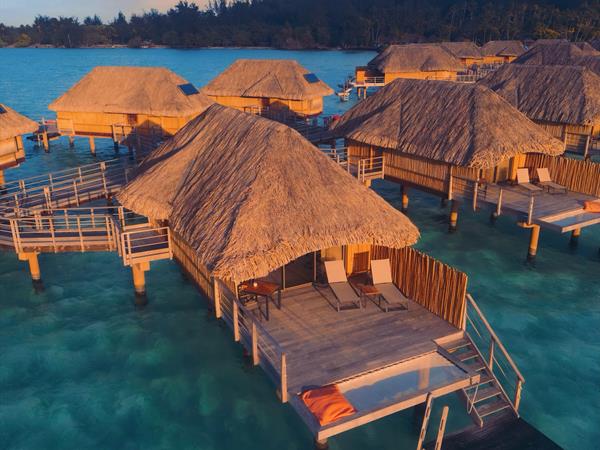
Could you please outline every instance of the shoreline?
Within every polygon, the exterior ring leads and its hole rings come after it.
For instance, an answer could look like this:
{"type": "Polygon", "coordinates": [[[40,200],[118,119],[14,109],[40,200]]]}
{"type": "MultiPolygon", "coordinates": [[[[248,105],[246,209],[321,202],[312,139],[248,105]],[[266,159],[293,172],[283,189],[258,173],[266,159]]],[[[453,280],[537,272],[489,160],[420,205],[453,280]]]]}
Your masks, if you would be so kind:
{"type": "Polygon", "coordinates": [[[160,49],[187,50],[218,50],[229,49],[252,50],[271,50],[296,51],[377,51],[377,48],[363,47],[350,48],[336,47],[316,47],[294,48],[275,47],[263,46],[215,46],[193,47],[176,47],[164,45],[152,45],[137,47],[130,47],[125,44],[99,45],[88,46],[70,47],[41,44],[31,45],[32,46],[19,47],[15,45],[0,47],[0,49],[63,49],[67,50],[90,49],[126,49],[137,50],[160,49]]]}

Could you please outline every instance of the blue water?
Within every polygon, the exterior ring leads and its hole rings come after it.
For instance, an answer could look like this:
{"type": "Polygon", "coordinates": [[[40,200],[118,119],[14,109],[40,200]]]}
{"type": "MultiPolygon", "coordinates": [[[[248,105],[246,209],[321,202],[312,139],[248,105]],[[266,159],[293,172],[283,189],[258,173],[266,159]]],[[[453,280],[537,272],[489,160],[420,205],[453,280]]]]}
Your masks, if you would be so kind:
{"type": "MultiPolygon", "coordinates": [[[[172,262],[155,263],[146,277],[150,303],[143,311],[133,308],[130,273],[113,253],[41,255],[40,260],[46,292],[34,295],[25,263],[19,262],[14,254],[0,253],[0,448],[21,449],[105,448],[144,449],[312,449],[311,435],[289,405],[278,403],[273,387],[261,370],[250,366],[224,324],[213,319],[201,296],[172,262]]],[[[569,248],[568,237],[543,231],[536,266],[524,264],[529,235],[506,217],[490,226],[487,213],[460,212],[458,233],[447,234],[447,209],[441,209],[437,198],[411,191],[409,216],[421,229],[422,237],[417,247],[469,274],[471,291],[527,379],[522,402],[522,415],[567,449],[594,449],[600,439],[600,286],[599,232],[594,228],[584,230],[577,250],[569,248]]],[[[33,118],[50,117],[46,106],[96,64],[162,65],[170,68],[200,87],[239,57],[295,58],[334,88],[355,67],[371,59],[372,52],[295,52],[264,50],[100,50],[0,49],[0,100],[33,118]]],[[[331,439],[330,448],[347,450],[415,448],[418,430],[411,411],[405,411],[331,439]]],[[[8,180],[95,161],[85,140],[77,140],[74,151],[64,141],[53,142],[50,154],[27,143],[27,162],[6,173],[8,180]]],[[[467,424],[461,405],[452,396],[437,400],[431,428],[434,429],[442,405],[450,404],[450,429],[467,424]]],[[[396,207],[400,202],[398,185],[376,182],[373,187],[396,207]]],[[[350,106],[332,97],[326,99],[326,113],[342,112],[350,106]]],[[[112,143],[97,141],[97,158],[113,158],[112,143]]]]}

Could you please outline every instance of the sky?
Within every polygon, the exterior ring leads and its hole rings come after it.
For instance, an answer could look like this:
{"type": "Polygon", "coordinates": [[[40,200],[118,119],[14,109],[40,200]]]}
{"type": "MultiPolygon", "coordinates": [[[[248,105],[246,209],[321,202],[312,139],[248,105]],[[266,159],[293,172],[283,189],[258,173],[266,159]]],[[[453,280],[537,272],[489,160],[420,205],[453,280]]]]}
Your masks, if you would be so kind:
{"type": "MultiPolygon", "coordinates": [[[[140,13],[154,8],[164,12],[176,4],[179,0],[0,0],[0,22],[9,25],[31,24],[37,15],[60,16],[75,16],[81,19],[96,14],[104,21],[112,19],[119,11],[123,11],[128,18],[132,13],[140,13]]],[[[204,6],[209,0],[194,0],[200,6],[204,6]]]]}

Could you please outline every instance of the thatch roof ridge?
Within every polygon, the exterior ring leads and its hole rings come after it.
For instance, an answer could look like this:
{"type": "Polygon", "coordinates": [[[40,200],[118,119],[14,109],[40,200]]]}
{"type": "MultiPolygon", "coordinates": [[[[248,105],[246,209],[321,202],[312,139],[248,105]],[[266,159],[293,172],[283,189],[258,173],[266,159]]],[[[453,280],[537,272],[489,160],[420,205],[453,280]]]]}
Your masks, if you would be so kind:
{"type": "Polygon", "coordinates": [[[456,41],[452,42],[441,42],[441,46],[451,53],[454,56],[458,58],[468,58],[479,59],[483,58],[481,48],[476,45],[473,41],[456,41]]]}
{"type": "Polygon", "coordinates": [[[587,125],[600,123],[600,76],[589,69],[581,66],[520,65],[514,63],[500,68],[483,79],[480,83],[494,90],[531,119],[559,123],[587,125]]]}
{"type": "Polygon", "coordinates": [[[394,44],[389,46],[367,64],[374,67],[381,72],[403,72],[426,71],[462,71],[464,67],[457,58],[439,44],[410,44],[398,45],[394,44]]]}
{"type": "Polygon", "coordinates": [[[583,57],[576,59],[573,64],[574,65],[585,67],[589,69],[599,75],[600,75],[600,56],[583,56],[583,57]]]}
{"type": "Polygon", "coordinates": [[[520,153],[535,152],[557,155],[564,151],[563,144],[550,136],[492,91],[482,86],[439,81],[399,79],[387,85],[370,98],[362,101],[346,113],[332,127],[332,134],[371,145],[398,150],[406,154],[460,166],[483,168],[493,167],[505,159],[520,153]]]}
{"type": "Polygon", "coordinates": [[[371,190],[365,187],[292,129],[276,122],[214,104],[204,113],[186,125],[171,139],[149,155],[141,164],[139,173],[118,195],[119,201],[126,207],[154,219],[168,220],[171,228],[193,248],[201,262],[218,277],[240,281],[263,276],[302,255],[328,247],[357,243],[370,243],[395,247],[411,246],[418,238],[418,230],[408,219],[371,190]]]}
{"type": "Polygon", "coordinates": [[[519,56],[525,52],[526,50],[522,42],[518,40],[492,40],[484,44],[481,48],[481,53],[485,56],[519,56]]]}
{"type": "Polygon", "coordinates": [[[214,102],[199,91],[190,95],[186,95],[179,86],[189,84],[186,80],[169,69],[164,67],[112,66],[97,66],[84,76],[68,90],[49,105],[49,109],[55,111],[136,114],[143,114],[173,117],[179,117],[199,114],[214,102]]]}
{"type": "Polygon", "coordinates": [[[0,140],[10,139],[11,138],[29,133],[32,133],[38,130],[39,125],[25,116],[20,114],[4,104],[0,103],[0,140]]]}
{"type": "Polygon", "coordinates": [[[301,100],[330,95],[334,92],[324,81],[309,82],[304,76],[311,73],[295,60],[285,59],[238,59],[203,88],[203,92],[211,96],[255,97],[276,98],[294,100],[301,100]]]}
{"type": "Polygon", "coordinates": [[[585,45],[580,45],[567,41],[552,41],[554,42],[537,43],[519,57],[512,62],[516,64],[545,65],[571,65],[578,59],[584,56],[598,56],[600,53],[594,49],[589,44],[585,45]]]}

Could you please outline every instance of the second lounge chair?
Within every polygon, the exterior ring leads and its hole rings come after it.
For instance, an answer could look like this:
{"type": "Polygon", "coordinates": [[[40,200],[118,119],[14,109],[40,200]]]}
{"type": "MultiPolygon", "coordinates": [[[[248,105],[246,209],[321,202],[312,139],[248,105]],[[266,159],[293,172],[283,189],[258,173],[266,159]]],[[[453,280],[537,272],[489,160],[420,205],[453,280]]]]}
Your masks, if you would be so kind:
{"type": "Polygon", "coordinates": [[[380,302],[379,306],[385,311],[401,309],[408,310],[409,301],[393,283],[390,263],[389,259],[371,260],[371,270],[373,285],[376,287],[380,294],[380,302]]]}
{"type": "Polygon", "coordinates": [[[539,181],[539,185],[544,188],[548,188],[548,192],[567,193],[568,189],[564,186],[552,181],[548,168],[536,168],[539,181]]]}
{"type": "Polygon", "coordinates": [[[324,264],[328,283],[336,299],[336,305],[334,305],[338,312],[345,309],[361,308],[361,300],[348,281],[343,263],[340,259],[333,261],[325,261],[324,264]]]}
{"type": "Polygon", "coordinates": [[[517,182],[519,186],[527,190],[532,194],[538,193],[543,191],[542,188],[531,183],[529,175],[529,171],[528,168],[518,168],[517,171],[517,182]]]}

